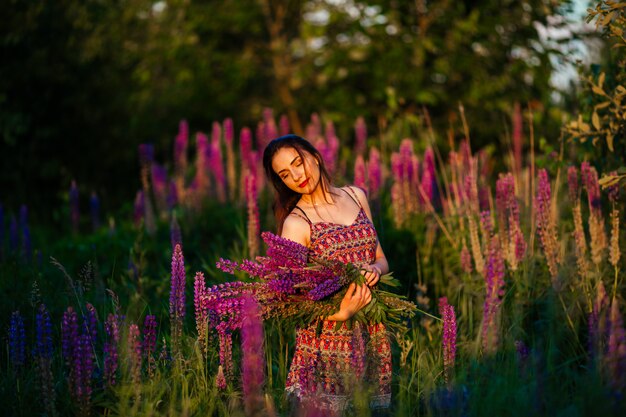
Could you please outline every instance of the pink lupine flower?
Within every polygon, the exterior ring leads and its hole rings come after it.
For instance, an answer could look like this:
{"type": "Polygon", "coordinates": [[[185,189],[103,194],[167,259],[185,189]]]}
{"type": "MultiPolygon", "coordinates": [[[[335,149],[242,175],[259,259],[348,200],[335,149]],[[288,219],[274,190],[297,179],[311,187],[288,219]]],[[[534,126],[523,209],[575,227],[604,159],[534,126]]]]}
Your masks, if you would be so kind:
{"type": "Polygon", "coordinates": [[[537,194],[535,199],[535,203],[537,220],[537,228],[548,265],[554,289],[559,289],[560,285],[558,281],[558,265],[560,264],[559,245],[556,230],[556,223],[551,208],[551,188],[547,172],[544,168],[538,171],[537,190],[537,194]]]}
{"type": "Polygon", "coordinates": [[[240,154],[242,166],[242,172],[253,170],[254,166],[251,164],[251,160],[250,155],[252,151],[252,133],[250,129],[244,126],[240,133],[240,154]]]}
{"type": "Polygon", "coordinates": [[[355,132],[355,153],[358,155],[363,155],[365,151],[367,146],[366,141],[367,143],[367,127],[364,118],[361,116],[359,116],[356,121],[354,126],[355,132]]]}
{"type": "Polygon", "coordinates": [[[499,342],[498,327],[501,298],[504,294],[504,278],[505,270],[504,261],[501,255],[501,251],[498,236],[493,236],[489,244],[489,249],[487,261],[485,267],[485,288],[486,292],[484,304],[482,328],[481,330],[483,350],[487,353],[493,353],[497,350],[499,342]]]}
{"type": "Polygon", "coordinates": [[[371,148],[369,154],[369,160],[367,166],[367,174],[369,185],[369,195],[374,199],[378,197],[380,190],[382,186],[382,175],[381,160],[379,151],[375,148],[371,148]]]}
{"type": "Polygon", "coordinates": [[[579,195],[578,178],[578,172],[576,166],[568,166],[568,193],[571,204],[577,204],[579,195]]]}
{"type": "Polygon", "coordinates": [[[208,309],[205,301],[206,289],[204,274],[200,272],[197,272],[194,279],[194,304],[195,310],[196,326],[198,337],[203,353],[206,353],[207,346],[208,316],[208,309]]]}
{"type": "Polygon", "coordinates": [[[218,372],[216,376],[216,382],[215,382],[217,387],[220,391],[224,391],[227,387],[227,382],[224,374],[223,367],[222,365],[219,365],[218,370],[218,372]]]}
{"type": "Polygon", "coordinates": [[[442,343],[444,367],[444,378],[447,384],[449,383],[454,369],[456,353],[456,348],[457,328],[455,312],[453,306],[449,305],[446,297],[439,298],[439,311],[443,320],[442,343]]]}
{"type": "Polygon", "coordinates": [[[173,252],[171,270],[170,312],[171,332],[173,349],[178,353],[179,344],[182,333],[182,327],[185,314],[185,278],[184,259],[182,249],[180,244],[176,244],[173,252]]]}
{"type": "Polygon", "coordinates": [[[248,248],[250,257],[253,258],[259,253],[259,247],[258,238],[260,234],[260,224],[258,203],[257,199],[256,176],[253,174],[249,174],[246,178],[246,197],[248,212],[248,225],[247,229],[248,233],[248,248]]]}
{"type": "Polygon", "coordinates": [[[367,189],[367,185],[365,176],[366,174],[366,170],[365,163],[363,157],[359,154],[356,159],[354,169],[354,185],[363,189],[367,189]]]}
{"type": "Polygon", "coordinates": [[[472,272],[473,268],[472,267],[471,256],[470,252],[467,247],[467,246],[464,241],[463,243],[463,247],[461,251],[460,257],[461,261],[461,266],[464,272],[468,273],[468,274],[472,272]]]}
{"type": "Polygon", "coordinates": [[[263,326],[258,305],[253,297],[245,297],[242,310],[243,315],[243,319],[241,331],[242,347],[242,380],[245,409],[247,415],[253,415],[263,408],[264,367],[265,369],[263,341],[264,343],[263,326]]]}

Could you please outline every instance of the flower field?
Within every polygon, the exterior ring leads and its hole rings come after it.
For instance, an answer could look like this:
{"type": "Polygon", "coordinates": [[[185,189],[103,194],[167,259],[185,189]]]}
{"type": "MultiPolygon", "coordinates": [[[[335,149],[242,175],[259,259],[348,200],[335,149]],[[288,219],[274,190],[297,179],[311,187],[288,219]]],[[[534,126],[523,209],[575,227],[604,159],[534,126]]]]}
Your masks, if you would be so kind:
{"type": "MultiPolygon", "coordinates": [[[[337,184],[355,184],[368,192],[377,231],[395,277],[403,284],[395,290],[417,304],[419,310],[402,331],[393,335],[393,388],[391,416],[496,415],[622,415],[626,407],[626,335],[622,315],[625,310],[622,249],[624,245],[624,196],[618,185],[600,187],[602,168],[587,161],[567,160],[562,151],[542,156],[520,112],[512,117],[512,135],[506,155],[492,155],[488,149],[472,149],[468,128],[444,140],[423,126],[410,139],[391,130],[372,136],[361,118],[355,122],[352,138],[338,138],[332,123],[313,114],[305,134],[322,153],[337,184]]],[[[240,260],[266,254],[260,232],[276,230],[271,210],[272,195],[262,173],[260,154],[268,140],[290,130],[285,116],[276,121],[269,108],[255,130],[236,129],[232,119],[214,123],[210,134],[194,133],[183,120],[169,151],[144,144],[138,150],[140,188],[134,201],[104,218],[97,195],[83,196],[78,178],[66,192],[65,227],[57,231],[29,222],[27,207],[0,207],[0,267],[3,294],[0,392],[7,415],[115,415],[126,416],[193,415],[289,415],[284,386],[294,342],[294,325],[277,319],[260,320],[259,306],[250,297],[222,303],[217,307],[222,317],[242,310],[241,323],[231,328],[219,328],[204,302],[214,288],[226,293],[251,279],[244,273],[225,274],[215,264],[222,258],[240,260]]],[[[370,416],[365,385],[352,402],[354,415],[370,416]]]]}

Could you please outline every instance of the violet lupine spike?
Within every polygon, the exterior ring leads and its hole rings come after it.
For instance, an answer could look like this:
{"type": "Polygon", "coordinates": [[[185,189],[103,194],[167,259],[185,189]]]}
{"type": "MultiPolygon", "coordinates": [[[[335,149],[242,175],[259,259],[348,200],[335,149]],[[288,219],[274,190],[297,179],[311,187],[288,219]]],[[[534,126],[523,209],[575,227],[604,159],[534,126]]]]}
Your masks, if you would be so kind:
{"type": "Polygon", "coordinates": [[[490,211],[486,210],[480,213],[481,220],[481,224],[483,228],[487,234],[487,236],[492,236],[494,232],[494,229],[493,224],[491,220],[491,215],[490,211]]]}
{"type": "Polygon", "coordinates": [[[611,306],[609,320],[608,342],[607,351],[605,357],[606,367],[610,382],[613,388],[617,390],[623,390],[626,385],[626,332],[619,309],[618,299],[614,297],[611,306]]]}
{"type": "Polygon", "coordinates": [[[68,366],[71,366],[73,355],[74,357],[74,348],[78,343],[79,332],[78,317],[72,306],[69,306],[63,315],[61,328],[62,346],[62,354],[65,361],[68,366]]]}
{"type": "Polygon", "coordinates": [[[264,358],[264,345],[263,325],[260,312],[259,305],[253,297],[248,296],[244,298],[242,311],[243,319],[241,331],[242,347],[242,380],[245,409],[247,415],[253,415],[263,408],[264,402],[263,397],[264,371],[265,367],[264,358]]]}
{"type": "Polygon", "coordinates": [[[283,136],[289,134],[291,129],[290,128],[290,124],[287,115],[283,114],[280,118],[279,123],[279,132],[280,136],[283,136]]]}
{"type": "Polygon", "coordinates": [[[54,388],[54,381],[52,371],[52,358],[53,354],[52,329],[50,317],[45,304],[40,304],[35,318],[36,338],[33,354],[37,367],[40,388],[45,410],[48,415],[53,416],[57,415],[55,406],[56,394],[54,388]]]}
{"type": "Polygon", "coordinates": [[[220,365],[223,369],[223,373],[227,380],[231,378],[232,374],[233,367],[232,358],[232,337],[229,331],[224,329],[218,328],[219,350],[219,359],[220,365]]]}
{"type": "Polygon", "coordinates": [[[278,259],[283,265],[290,266],[306,266],[309,249],[305,246],[293,241],[271,233],[269,232],[264,232],[260,235],[268,247],[267,254],[270,258],[278,259]]]}
{"type": "Polygon", "coordinates": [[[108,385],[114,386],[116,382],[116,376],[119,365],[119,355],[118,351],[119,341],[119,320],[117,316],[110,313],[105,323],[105,331],[107,335],[104,345],[104,379],[108,385]]]}
{"type": "Polygon", "coordinates": [[[86,303],[86,316],[83,318],[84,322],[84,327],[83,332],[89,337],[89,341],[93,349],[97,339],[97,313],[95,308],[91,303],[86,303]]]}
{"type": "Polygon", "coordinates": [[[178,344],[182,335],[182,327],[185,314],[185,279],[184,258],[181,245],[177,244],[174,249],[172,258],[170,302],[170,315],[172,342],[173,348],[178,352],[178,344]]]}
{"type": "Polygon", "coordinates": [[[366,169],[365,162],[362,155],[358,154],[356,159],[354,169],[354,185],[363,189],[367,190],[366,175],[366,169]]]}
{"type": "Polygon", "coordinates": [[[150,143],[144,143],[139,145],[138,150],[139,148],[139,154],[140,164],[143,166],[152,164],[154,161],[154,145],[150,143]]]}
{"type": "Polygon", "coordinates": [[[79,337],[79,343],[75,350],[75,362],[77,379],[75,389],[75,395],[81,415],[89,415],[91,407],[92,383],[92,377],[94,369],[94,354],[90,336],[87,334],[81,334],[79,337]]]}
{"type": "Polygon", "coordinates": [[[587,162],[586,161],[581,164],[581,174],[583,182],[587,192],[589,208],[597,215],[601,217],[601,206],[600,189],[598,179],[598,175],[596,169],[587,162]]]}
{"type": "Polygon", "coordinates": [[[473,271],[470,251],[469,251],[467,246],[464,241],[460,256],[461,264],[463,271],[469,274],[473,271]]]}
{"type": "Polygon", "coordinates": [[[23,319],[19,311],[14,311],[11,316],[9,328],[9,359],[13,370],[16,371],[20,370],[25,364],[26,359],[25,342],[25,328],[23,319]]]}
{"type": "Polygon", "coordinates": [[[334,278],[325,281],[318,285],[308,293],[308,298],[314,301],[318,301],[323,299],[339,291],[342,287],[338,279],[334,278]]]}
{"type": "Polygon", "coordinates": [[[367,146],[366,141],[367,143],[367,127],[364,118],[361,116],[359,116],[356,121],[354,126],[355,134],[355,153],[358,155],[363,155],[365,152],[367,146]]]}
{"type": "Polygon", "coordinates": [[[156,344],[157,330],[158,324],[155,315],[146,315],[145,320],[144,318],[143,336],[142,351],[145,357],[149,358],[155,352],[156,348],[156,344]]]}
{"type": "Polygon", "coordinates": [[[444,364],[444,378],[447,384],[450,382],[455,363],[456,351],[457,326],[454,308],[449,304],[446,297],[439,298],[439,311],[443,321],[442,343],[444,364]]]}
{"type": "Polygon", "coordinates": [[[369,193],[372,198],[377,198],[380,190],[382,186],[382,176],[381,159],[379,151],[375,148],[371,148],[369,154],[369,158],[367,166],[369,185],[369,193]]]}
{"type": "Polygon", "coordinates": [[[232,118],[228,118],[223,121],[223,129],[224,141],[227,146],[231,146],[233,144],[234,136],[234,127],[232,118]]]}
{"type": "Polygon", "coordinates": [[[226,259],[220,258],[220,260],[216,263],[216,267],[224,272],[232,274],[236,271],[238,270],[239,264],[236,262],[226,259]]]}
{"type": "Polygon", "coordinates": [[[79,211],[79,193],[77,185],[75,180],[72,180],[69,193],[70,217],[71,224],[73,232],[77,232],[79,227],[80,214],[79,211]]]}
{"type": "Polygon", "coordinates": [[[267,284],[269,288],[273,291],[277,293],[286,294],[296,294],[296,289],[294,286],[294,281],[285,279],[275,279],[274,280],[270,280],[267,284]]]}

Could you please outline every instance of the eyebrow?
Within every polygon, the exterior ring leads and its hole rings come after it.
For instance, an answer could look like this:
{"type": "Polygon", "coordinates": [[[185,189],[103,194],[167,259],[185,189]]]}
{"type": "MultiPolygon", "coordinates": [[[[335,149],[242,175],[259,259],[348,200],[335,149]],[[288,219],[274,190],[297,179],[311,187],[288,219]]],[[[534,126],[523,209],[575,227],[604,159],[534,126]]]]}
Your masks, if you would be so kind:
{"type": "MultiPolygon", "coordinates": [[[[296,160],[297,159],[301,156],[299,155],[297,155],[290,163],[289,165],[292,165],[296,160]]],[[[282,172],[287,170],[286,168],[281,170],[276,174],[280,175],[282,172]]]]}

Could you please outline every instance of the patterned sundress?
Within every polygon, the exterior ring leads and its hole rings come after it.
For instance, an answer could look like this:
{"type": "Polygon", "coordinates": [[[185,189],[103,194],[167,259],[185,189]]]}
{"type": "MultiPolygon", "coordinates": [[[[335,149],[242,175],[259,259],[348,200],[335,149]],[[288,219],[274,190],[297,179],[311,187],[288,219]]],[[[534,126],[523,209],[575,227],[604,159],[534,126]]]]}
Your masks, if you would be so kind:
{"type": "MultiPolygon", "coordinates": [[[[391,352],[389,339],[385,326],[381,324],[364,326],[356,325],[350,329],[344,324],[339,330],[335,330],[336,322],[323,320],[321,326],[321,333],[317,336],[318,322],[313,323],[307,327],[297,329],[295,351],[286,382],[286,392],[297,396],[302,403],[310,401],[319,409],[339,413],[350,406],[354,387],[373,387],[374,391],[370,399],[370,408],[389,408],[391,393],[391,352]]],[[[356,195],[350,196],[361,209],[352,224],[346,225],[329,222],[312,222],[300,208],[303,216],[294,211],[293,213],[305,219],[310,225],[311,235],[309,249],[309,258],[333,259],[363,265],[372,263],[375,259],[377,244],[377,236],[374,226],[367,216],[356,195]]]]}

